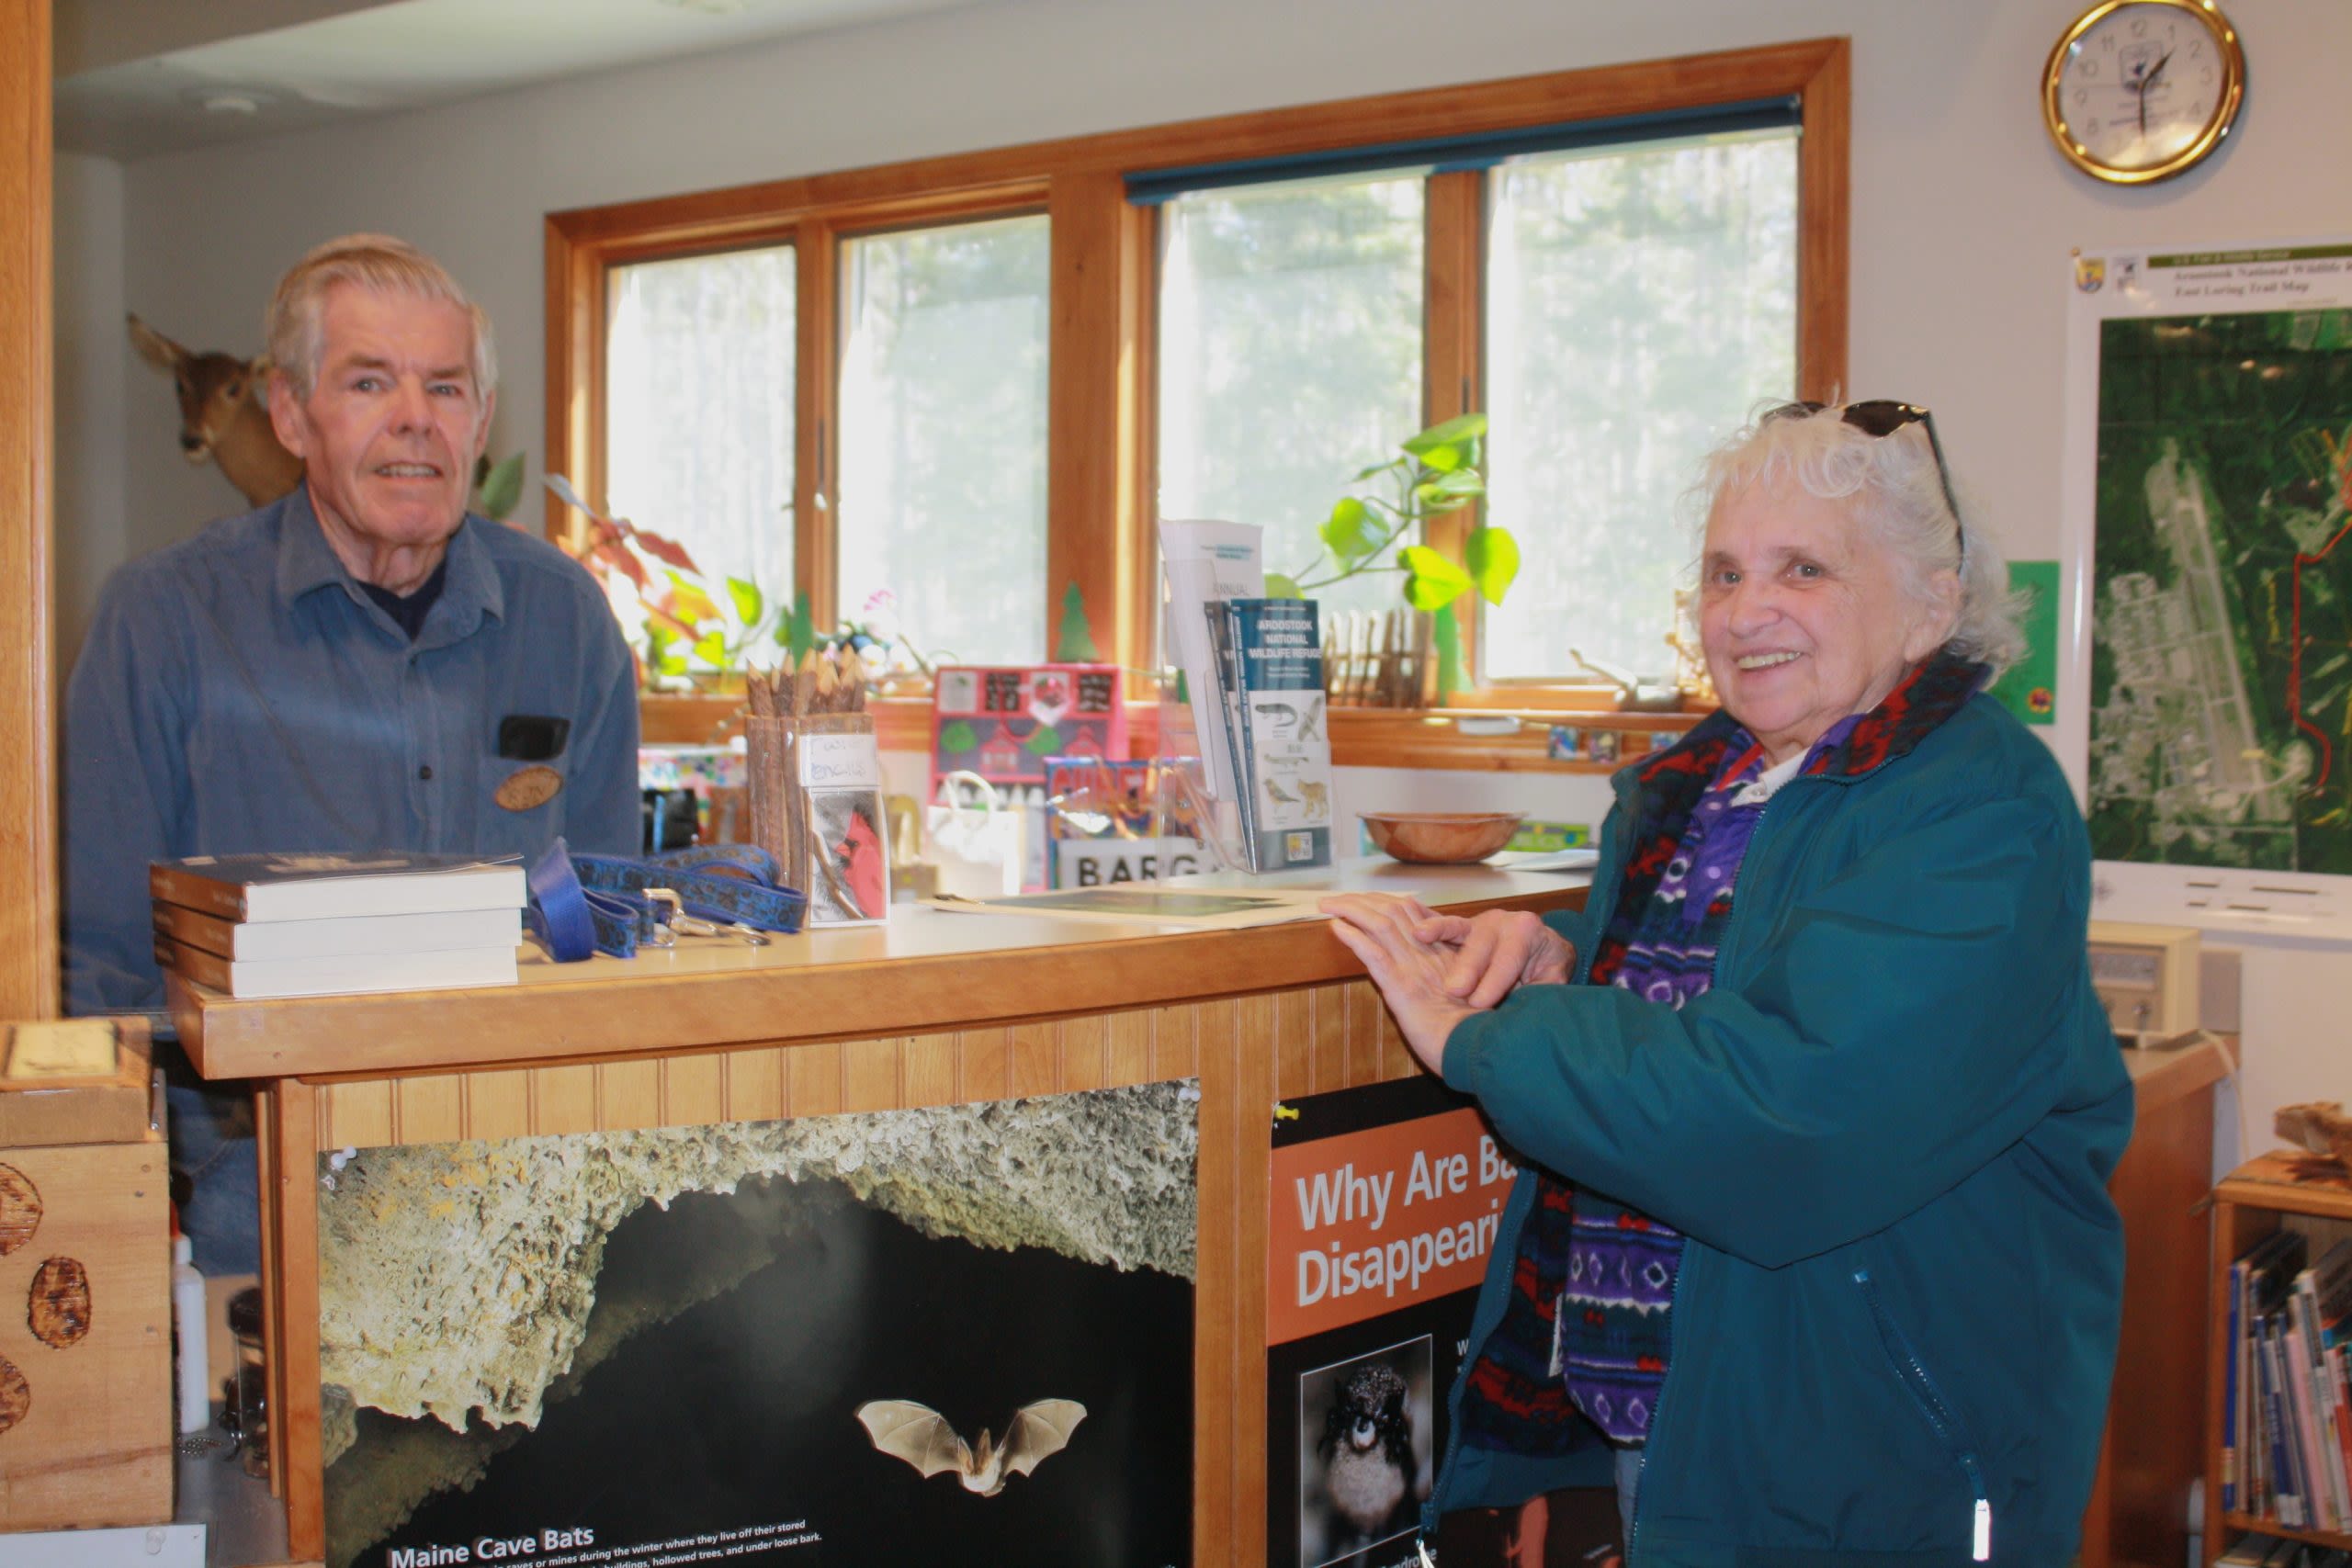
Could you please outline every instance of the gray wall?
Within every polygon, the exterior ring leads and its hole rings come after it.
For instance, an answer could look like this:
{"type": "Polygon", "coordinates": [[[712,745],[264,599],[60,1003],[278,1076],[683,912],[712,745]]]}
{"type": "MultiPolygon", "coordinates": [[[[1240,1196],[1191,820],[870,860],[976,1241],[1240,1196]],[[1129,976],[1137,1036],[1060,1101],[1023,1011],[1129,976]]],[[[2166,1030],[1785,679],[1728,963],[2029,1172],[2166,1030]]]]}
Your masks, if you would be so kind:
{"type": "MultiPolygon", "coordinates": [[[[480,295],[503,330],[505,375],[494,448],[537,447],[541,423],[541,215],[548,210],[1235,111],[1827,35],[1855,40],[1850,390],[1933,404],[1948,448],[2016,557],[2054,557],[2069,250],[2207,244],[2352,231],[2352,186],[2335,163],[2352,140],[2352,8],[2336,0],[2231,0],[2251,57],[2249,103],[2226,149],[2187,177],[2139,191],[2099,186],[2067,166],[2042,132],[2036,101],[2042,62],[2075,0],[1674,0],[1634,6],[1587,0],[1460,0],[1438,10],[1408,0],[1012,0],[717,57],[649,66],[333,130],[140,161],[121,173],[121,291],[130,307],[189,345],[252,350],[266,288],[293,254],[353,228],[392,230],[435,252],[480,295]]],[[[122,464],[126,550],[150,548],[237,504],[218,475],[178,460],[169,392],[123,345],[118,313],[94,301],[61,332],[93,333],[68,352],[123,364],[126,443],[118,457],[104,430],[63,430],[62,488],[104,511],[103,470],[122,464]]],[[[2352,954],[2263,950],[2248,961],[2246,1100],[2262,1123],[2283,1100],[2352,1096],[2341,997],[2352,993],[2352,954]]],[[[70,235],[61,211],[61,254],[106,251],[107,213],[70,235]]]]}

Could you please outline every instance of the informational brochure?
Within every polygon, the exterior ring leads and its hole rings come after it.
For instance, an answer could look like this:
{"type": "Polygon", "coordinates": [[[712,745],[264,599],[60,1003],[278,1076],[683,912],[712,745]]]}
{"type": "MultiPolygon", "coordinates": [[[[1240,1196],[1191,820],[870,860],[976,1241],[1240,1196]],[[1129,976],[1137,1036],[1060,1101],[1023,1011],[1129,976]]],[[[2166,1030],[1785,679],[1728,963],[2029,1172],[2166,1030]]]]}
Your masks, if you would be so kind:
{"type": "Polygon", "coordinates": [[[1072,888],[990,898],[934,897],[924,901],[931,907],[951,912],[1012,914],[1215,929],[1227,929],[1323,919],[1319,905],[1329,890],[1186,888],[1148,884],[1072,888]]]}
{"type": "Polygon", "coordinates": [[[1239,800],[1237,766],[1218,695],[1223,687],[1211,637],[1206,606],[1223,600],[1263,595],[1262,529],[1259,525],[1227,522],[1162,519],[1159,527],[1167,594],[1162,624],[1167,629],[1169,659],[1182,673],[1209,793],[1217,803],[1228,806],[1239,800]]]}
{"type": "Polygon", "coordinates": [[[1226,703],[1236,755],[1250,867],[1267,872],[1331,864],[1332,773],[1322,656],[1316,603],[1308,599],[1229,599],[1223,607],[1227,630],[1218,640],[1228,649],[1231,686],[1226,703]]]}

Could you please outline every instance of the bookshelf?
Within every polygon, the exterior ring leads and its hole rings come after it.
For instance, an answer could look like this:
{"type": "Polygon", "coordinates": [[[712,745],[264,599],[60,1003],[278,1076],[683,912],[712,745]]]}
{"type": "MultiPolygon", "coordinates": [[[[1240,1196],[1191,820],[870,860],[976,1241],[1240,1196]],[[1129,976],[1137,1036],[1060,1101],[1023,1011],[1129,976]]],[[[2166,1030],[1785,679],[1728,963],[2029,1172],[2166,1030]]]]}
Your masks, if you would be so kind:
{"type": "Polygon", "coordinates": [[[2352,1233],[2352,1181],[2335,1160],[2281,1149],[2257,1157],[2233,1170],[2214,1190],[2206,1367],[2206,1522],[2200,1562],[2211,1566],[2235,1537],[2248,1531],[2352,1550],[2352,1534],[2288,1527],[2267,1516],[2222,1508],[2223,1405],[2226,1387],[2225,1363],[2231,1349],[2228,1316],[2231,1265],[2252,1247],[2282,1227],[2304,1231],[2312,1258],[2352,1233]]]}

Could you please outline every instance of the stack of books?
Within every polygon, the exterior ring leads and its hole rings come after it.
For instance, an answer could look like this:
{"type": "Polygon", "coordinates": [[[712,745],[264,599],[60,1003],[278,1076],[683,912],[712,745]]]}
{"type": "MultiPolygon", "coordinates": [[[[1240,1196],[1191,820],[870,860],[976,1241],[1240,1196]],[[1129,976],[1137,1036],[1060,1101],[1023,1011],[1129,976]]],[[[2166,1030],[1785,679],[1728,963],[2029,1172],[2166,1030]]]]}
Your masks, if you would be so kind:
{"type": "Polygon", "coordinates": [[[2347,1339],[2352,1339],[2352,1241],[2339,1242],[2308,1267],[2306,1236],[2282,1228],[2232,1264],[2226,1309],[2230,1340],[2223,1373],[2223,1506],[2243,1513],[2269,1516],[2289,1528],[2341,1532],[2352,1529],[2352,1369],[2347,1369],[2347,1339]]]}
{"type": "Polygon", "coordinates": [[[526,887],[521,863],[458,855],[367,852],[218,856],[157,863],[151,867],[155,958],[165,970],[236,998],[272,998],[514,984],[526,887]]]}

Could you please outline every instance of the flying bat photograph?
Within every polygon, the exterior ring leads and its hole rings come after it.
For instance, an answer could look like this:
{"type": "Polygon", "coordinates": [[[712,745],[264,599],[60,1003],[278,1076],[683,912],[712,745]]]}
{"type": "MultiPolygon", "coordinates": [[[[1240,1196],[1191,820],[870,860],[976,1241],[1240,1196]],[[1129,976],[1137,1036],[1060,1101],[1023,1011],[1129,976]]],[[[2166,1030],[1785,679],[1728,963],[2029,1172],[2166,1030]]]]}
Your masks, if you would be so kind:
{"type": "Polygon", "coordinates": [[[452,1563],[460,1544],[532,1540],[536,1564],[718,1562],[780,1568],[883,1565],[1155,1568],[1191,1561],[1196,1103],[1174,1082],[978,1105],[347,1152],[320,1165],[322,1359],[330,1568],[452,1563]],[[459,1173],[481,1203],[450,1204],[459,1173]]]}

